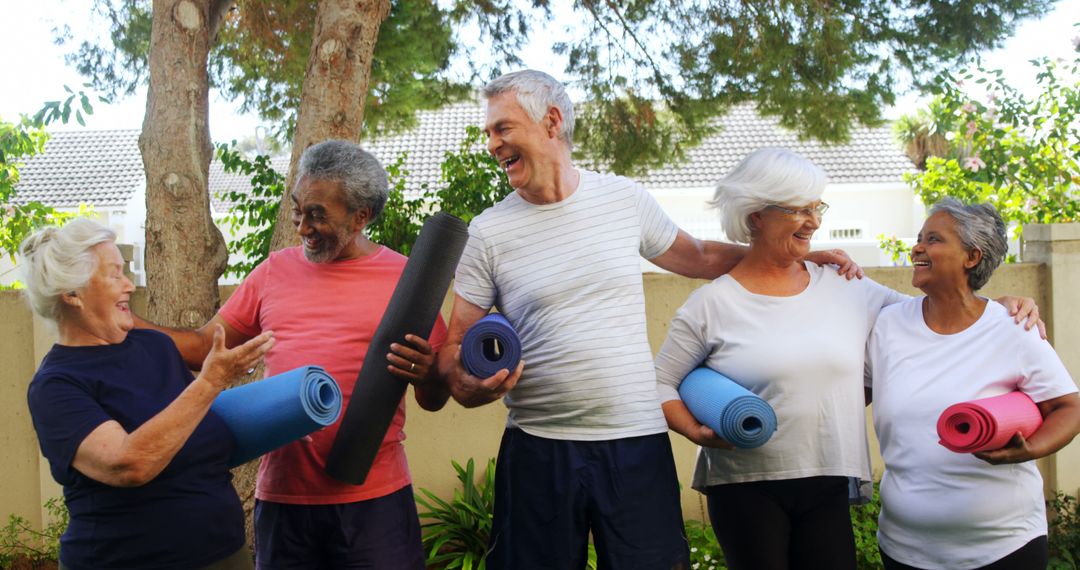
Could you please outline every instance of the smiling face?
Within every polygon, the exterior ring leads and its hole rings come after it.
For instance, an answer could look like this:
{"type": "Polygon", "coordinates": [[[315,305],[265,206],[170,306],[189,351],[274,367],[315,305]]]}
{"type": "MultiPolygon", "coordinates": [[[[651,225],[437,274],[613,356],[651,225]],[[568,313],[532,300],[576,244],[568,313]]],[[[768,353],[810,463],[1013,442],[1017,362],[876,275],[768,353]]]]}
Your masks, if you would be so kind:
{"type": "Polygon", "coordinates": [[[794,262],[802,259],[809,253],[812,236],[821,225],[821,215],[814,210],[821,202],[819,200],[809,204],[793,205],[783,205],[784,208],[803,212],[792,214],[773,208],[767,208],[750,215],[752,240],[752,247],[763,248],[772,257],[794,262]]]}
{"type": "Polygon", "coordinates": [[[345,200],[344,191],[341,182],[321,179],[312,179],[305,177],[300,180],[292,194],[293,205],[291,219],[301,240],[305,257],[313,263],[324,263],[337,260],[352,259],[362,254],[357,237],[368,220],[368,210],[349,212],[345,200]]]}
{"type": "Polygon", "coordinates": [[[910,255],[913,268],[912,285],[926,293],[935,290],[970,290],[967,272],[978,264],[983,254],[977,249],[968,249],[961,240],[954,218],[946,212],[938,212],[926,219],[910,255]]]}
{"type": "Polygon", "coordinates": [[[81,289],[63,296],[64,307],[61,320],[66,345],[94,345],[117,344],[123,341],[134,326],[134,321],[129,307],[130,297],[136,286],[123,272],[124,262],[119,250],[113,242],[99,243],[91,249],[96,258],[96,267],[87,284],[81,289]]]}
{"type": "Polygon", "coordinates": [[[512,188],[530,193],[539,192],[553,184],[558,174],[555,158],[561,152],[566,152],[565,145],[558,138],[561,116],[553,106],[539,123],[534,122],[518,102],[514,92],[504,92],[487,99],[485,131],[488,138],[487,147],[490,154],[496,158],[506,174],[512,188]]]}

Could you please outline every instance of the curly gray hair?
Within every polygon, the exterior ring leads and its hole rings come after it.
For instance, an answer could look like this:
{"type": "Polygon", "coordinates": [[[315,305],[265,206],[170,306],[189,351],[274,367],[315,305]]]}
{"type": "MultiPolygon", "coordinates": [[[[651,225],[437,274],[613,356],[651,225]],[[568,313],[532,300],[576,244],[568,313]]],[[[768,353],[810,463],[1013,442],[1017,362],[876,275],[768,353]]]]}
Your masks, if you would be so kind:
{"type": "Polygon", "coordinates": [[[929,212],[930,216],[940,212],[948,214],[955,221],[957,232],[964,247],[969,250],[978,249],[982,254],[981,262],[967,272],[968,283],[973,291],[979,290],[988,282],[993,272],[1005,258],[1008,248],[1005,223],[995,208],[990,204],[965,204],[955,198],[947,197],[934,204],[929,212]]]}
{"type": "Polygon", "coordinates": [[[385,206],[388,196],[388,176],[377,158],[362,148],[359,144],[347,140],[333,139],[315,144],[307,148],[300,158],[296,180],[297,184],[305,178],[341,182],[345,195],[346,205],[350,212],[370,207],[372,213],[370,222],[377,218],[385,206]]]}

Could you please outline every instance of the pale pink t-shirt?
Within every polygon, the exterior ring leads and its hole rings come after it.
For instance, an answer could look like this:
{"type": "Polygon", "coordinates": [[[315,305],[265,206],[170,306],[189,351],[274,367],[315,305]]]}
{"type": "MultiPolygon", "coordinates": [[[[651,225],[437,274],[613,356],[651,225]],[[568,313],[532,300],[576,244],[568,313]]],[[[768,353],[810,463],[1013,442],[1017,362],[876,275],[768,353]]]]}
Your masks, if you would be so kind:
{"type": "MultiPolygon", "coordinates": [[[[321,365],[340,385],[346,407],[371,340],[405,266],[407,258],[383,246],[369,256],[350,260],[316,264],[307,260],[298,246],[274,252],[248,276],[219,312],[228,324],[245,335],[254,336],[267,329],[274,331],[276,344],[265,358],[268,377],[306,365],[321,365]]],[[[261,500],[294,504],[336,504],[360,501],[385,496],[412,482],[404,451],[405,401],[403,397],[365,483],[358,486],[340,482],[324,473],[324,465],[341,421],[312,434],[310,440],[294,442],[265,455],[259,470],[255,497],[261,500]]],[[[428,340],[437,351],[446,338],[446,326],[439,317],[428,340]]]]}

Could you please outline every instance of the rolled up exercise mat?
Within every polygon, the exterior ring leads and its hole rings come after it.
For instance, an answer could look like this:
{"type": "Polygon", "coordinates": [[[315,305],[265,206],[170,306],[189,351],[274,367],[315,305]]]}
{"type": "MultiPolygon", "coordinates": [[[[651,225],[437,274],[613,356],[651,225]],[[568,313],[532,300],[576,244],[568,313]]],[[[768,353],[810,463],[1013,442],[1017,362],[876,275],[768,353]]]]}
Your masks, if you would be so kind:
{"type": "Polygon", "coordinates": [[[474,376],[481,378],[490,377],[504,368],[513,371],[517,366],[521,358],[521,344],[518,335],[507,319],[500,314],[492,313],[480,319],[469,328],[463,338],[461,348],[461,361],[466,370],[474,376]]]}
{"type": "Polygon", "coordinates": [[[406,334],[429,337],[468,236],[467,225],[461,219],[440,211],[425,221],[381,320],[374,334],[328,457],[325,469],[327,474],[344,483],[363,484],[408,384],[406,380],[393,376],[387,369],[391,343],[403,343],[406,334]]]}
{"type": "Polygon", "coordinates": [[[945,409],[937,421],[937,430],[941,445],[957,453],[972,453],[980,451],[1002,449],[1018,431],[1027,438],[1042,425],[1042,416],[1038,406],[1024,393],[1015,391],[1003,395],[954,404],[945,409]]]}
{"type": "Polygon", "coordinates": [[[212,404],[211,410],[224,421],[234,438],[235,445],[228,467],[240,465],[334,423],[339,417],[342,406],[342,393],[337,382],[319,366],[305,366],[255,382],[223,391],[212,404]]]}
{"type": "Polygon", "coordinates": [[[761,398],[722,374],[706,367],[699,367],[688,374],[679,387],[679,393],[682,400],[696,419],[713,430],[717,435],[738,448],[755,448],[765,444],[777,429],[777,418],[771,406],[761,398]]]}

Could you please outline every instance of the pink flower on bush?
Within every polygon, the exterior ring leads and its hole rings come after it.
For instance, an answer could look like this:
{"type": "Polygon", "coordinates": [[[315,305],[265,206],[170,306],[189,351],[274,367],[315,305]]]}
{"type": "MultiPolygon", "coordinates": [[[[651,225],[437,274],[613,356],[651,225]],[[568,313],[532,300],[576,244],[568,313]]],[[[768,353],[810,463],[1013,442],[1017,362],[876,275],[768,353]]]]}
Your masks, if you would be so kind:
{"type": "Polygon", "coordinates": [[[974,103],[969,101],[964,104],[960,109],[965,113],[973,113],[976,111],[976,107],[974,103]]]}
{"type": "Polygon", "coordinates": [[[977,155],[973,156],[965,157],[962,164],[963,168],[973,172],[977,172],[986,166],[985,162],[977,155]]]}
{"type": "Polygon", "coordinates": [[[965,136],[970,139],[977,130],[977,125],[975,121],[969,121],[966,125],[966,131],[965,136]]]}

